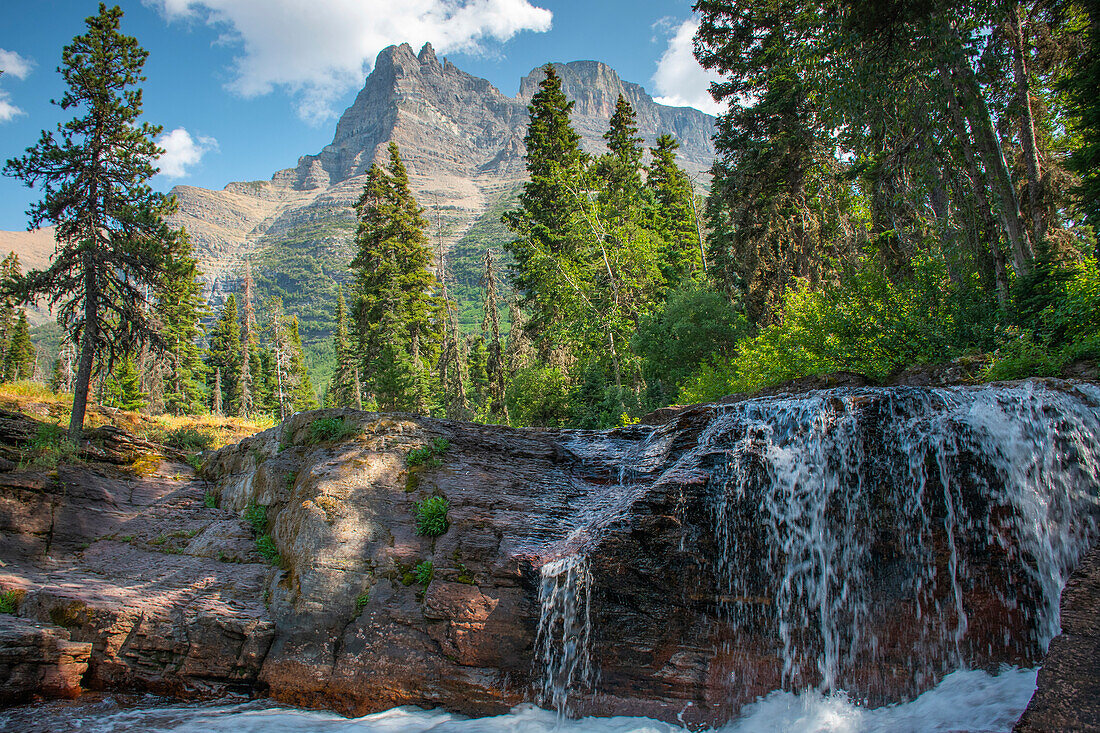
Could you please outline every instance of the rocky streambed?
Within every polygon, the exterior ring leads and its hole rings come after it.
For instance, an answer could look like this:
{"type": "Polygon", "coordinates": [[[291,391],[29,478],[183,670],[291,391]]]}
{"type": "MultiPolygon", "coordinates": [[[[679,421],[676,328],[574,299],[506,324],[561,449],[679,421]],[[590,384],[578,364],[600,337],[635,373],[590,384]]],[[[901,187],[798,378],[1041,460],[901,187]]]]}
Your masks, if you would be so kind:
{"type": "MultiPolygon", "coordinates": [[[[638,715],[695,726],[724,723],[746,704],[780,690],[847,690],[851,699],[873,706],[914,698],[955,670],[1036,666],[1067,617],[1075,642],[1054,641],[1051,654],[1065,654],[1075,683],[1059,690],[1062,676],[1044,683],[1035,704],[1063,711],[1091,689],[1083,644],[1095,644],[1095,611],[1059,611],[1059,594],[1075,566],[1093,574],[1071,585],[1095,588],[1095,561],[1081,562],[1096,534],[1100,390],[1086,383],[1032,382],[980,389],[845,388],[667,412],[664,423],[602,432],[521,430],[346,410],[311,411],[207,457],[201,477],[168,457],[127,466],[96,463],[0,473],[0,589],[17,591],[16,613],[0,624],[0,684],[9,703],[37,694],[74,694],[81,689],[150,691],[181,697],[211,697],[234,690],[355,716],[409,704],[475,715],[502,714],[527,701],[571,715],[638,715]],[[446,501],[445,532],[427,534],[417,509],[434,496],[446,501]]],[[[1043,730],[1043,710],[1036,710],[1026,730],[1043,730]]]]}

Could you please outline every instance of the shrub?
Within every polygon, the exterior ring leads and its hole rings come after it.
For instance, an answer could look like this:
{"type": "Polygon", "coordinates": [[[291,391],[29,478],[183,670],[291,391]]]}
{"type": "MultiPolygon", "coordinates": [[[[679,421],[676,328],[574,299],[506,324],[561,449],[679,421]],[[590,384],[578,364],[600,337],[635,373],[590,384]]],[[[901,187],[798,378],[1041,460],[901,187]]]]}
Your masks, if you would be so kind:
{"type": "Polygon", "coordinates": [[[256,539],[256,550],[264,557],[266,561],[274,565],[281,565],[282,559],[280,554],[272,538],[269,534],[264,534],[256,539]]]}
{"type": "Polygon", "coordinates": [[[416,565],[414,572],[416,582],[422,585],[427,586],[432,582],[434,575],[433,561],[427,560],[416,565]]]}
{"type": "Polygon", "coordinates": [[[0,613],[7,614],[15,614],[19,604],[26,592],[20,589],[11,589],[0,592],[0,613]]]}
{"type": "Polygon", "coordinates": [[[448,527],[447,515],[449,508],[449,502],[444,496],[434,496],[416,504],[416,518],[417,522],[416,531],[418,535],[434,537],[444,534],[448,527]]]}
{"type": "Polygon", "coordinates": [[[258,505],[250,503],[246,508],[243,517],[251,525],[254,536],[258,537],[264,534],[267,528],[267,507],[263,505],[258,505]]]}
{"type": "Polygon", "coordinates": [[[69,439],[62,428],[58,425],[46,424],[40,424],[37,429],[35,437],[30,440],[29,447],[31,454],[26,462],[33,466],[48,468],[56,468],[59,464],[77,462],[79,454],[79,447],[69,439]]]}
{"type": "Polygon", "coordinates": [[[312,445],[327,442],[341,441],[363,432],[361,426],[348,422],[342,417],[335,418],[318,418],[310,423],[306,443],[312,445]]]}
{"type": "Polygon", "coordinates": [[[164,437],[163,441],[165,445],[189,452],[199,452],[210,449],[214,445],[215,439],[213,435],[192,426],[178,428],[167,433],[164,437]]]}
{"type": "Polygon", "coordinates": [[[570,386],[565,375],[558,368],[535,366],[522,367],[515,373],[506,393],[506,403],[513,426],[562,427],[570,422],[573,412],[570,400],[570,386]]]}
{"type": "Polygon", "coordinates": [[[410,450],[406,457],[406,462],[408,466],[413,467],[421,465],[426,465],[430,467],[437,467],[443,464],[439,459],[449,448],[449,441],[441,437],[437,437],[432,440],[430,444],[422,447],[410,450]]]}

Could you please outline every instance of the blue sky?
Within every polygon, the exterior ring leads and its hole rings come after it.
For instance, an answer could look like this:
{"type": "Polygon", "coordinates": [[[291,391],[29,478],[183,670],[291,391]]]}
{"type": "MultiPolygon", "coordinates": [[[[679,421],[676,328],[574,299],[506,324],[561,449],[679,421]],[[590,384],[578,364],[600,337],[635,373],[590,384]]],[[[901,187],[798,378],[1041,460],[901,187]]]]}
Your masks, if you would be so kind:
{"type": "MultiPolygon", "coordinates": [[[[144,118],[165,128],[162,146],[170,150],[152,184],[163,192],[180,183],[219,189],[234,180],[266,179],[330,142],[338,115],[352,102],[378,51],[391,43],[431,41],[438,52],[469,73],[487,78],[507,95],[515,95],[521,76],[547,61],[602,60],[664,101],[715,111],[706,91],[708,76],[690,57],[691,2],[642,0],[595,2],[520,0],[122,0],[122,32],[135,36],[150,55],[145,67],[144,118]]],[[[97,12],[98,2],[65,0],[17,0],[6,3],[0,37],[0,159],[18,156],[37,141],[40,131],[72,117],[50,102],[64,92],[57,68],[63,46],[85,30],[84,18],[97,12]]],[[[9,178],[0,178],[0,230],[25,229],[27,206],[40,194],[9,178]]]]}

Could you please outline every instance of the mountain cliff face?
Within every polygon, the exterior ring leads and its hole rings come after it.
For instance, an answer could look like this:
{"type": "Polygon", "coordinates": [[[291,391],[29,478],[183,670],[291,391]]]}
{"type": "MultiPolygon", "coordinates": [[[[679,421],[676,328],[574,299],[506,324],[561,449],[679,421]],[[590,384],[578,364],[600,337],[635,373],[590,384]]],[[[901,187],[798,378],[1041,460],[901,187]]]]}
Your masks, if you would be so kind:
{"type": "MultiPolygon", "coordinates": [[[[229,184],[221,192],[180,185],[173,190],[181,205],[173,223],[186,226],[199,253],[200,265],[212,283],[214,304],[238,287],[243,257],[253,258],[260,296],[282,295],[290,312],[298,312],[306,339],[322,337],[328,331],[337,282],[347,282],[355,226],[354,207],[371,163],[384,160],[390,140],[400,145],[414,193],[432,224],[432,239],[459,258],[480,257],[484,244],[462,243],[463,237],[482,216],[498,217],[501,204],[514,198],[525,176],[523,140],[527,124],[527,106],[543,75],[538,69],[523,79],[517,97],[507,97],[486,80],[474,77],[445,60],[441,62],[429,44],[416,55],[407,43],[382,50],[361,92],[339,120],[333,141],[317,154],[303,156],[296,167],[275,173],[271,180],[229,184]]],[[[604,149],[602,138],[620,92],[637,110],[640,134],[650,146],[658,135],[668,131],[681,141],[681,164],[693,174],[707,170],[713,158],[713,118],[693,108],[674,108],[656,104],[641,86],[621,80],[615,70],[594,60],[555,64],[567,95],[576,101],[572,119],[587,152],[598,153],[604,149]]]]}

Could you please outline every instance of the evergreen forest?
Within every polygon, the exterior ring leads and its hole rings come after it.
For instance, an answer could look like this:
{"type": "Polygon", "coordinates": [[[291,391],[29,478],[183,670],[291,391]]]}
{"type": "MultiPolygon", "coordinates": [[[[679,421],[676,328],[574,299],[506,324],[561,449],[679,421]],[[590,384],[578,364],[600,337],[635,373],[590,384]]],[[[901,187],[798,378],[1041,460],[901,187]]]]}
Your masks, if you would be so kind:
{"type": "Polygon", "coordinates": [[[102,6],[63,53],[60,71],[69,89],[56,106],[72,117],[5,165],[4,172],[42,191],[28,224],[56,226],[57,252],[49,267],[24,273],[14,254],[0,262],[0,379],[37,379],[74,396],[70,435],[80,435],[87,401],[155,413],[283,417],[317,407],[352,407],[521,426],[604,428],[630,424],[661,406],[709,401],[802,378],[848,371],[880,384],[948,364],[965,381],[987,381],[1039,376],[1096,375],[1100,344],[1100,3],[1095,0],[946,2],[698,0],[695,57],[720,76],[711,93],[726,109],[718,118],[709,189],[697,188],[677,162],[678,141],[667,133],[645,148],[631,104],[621,96],[608,123],[603,154],[584,153],[569,117],[573,106],[551,64],[531,103],[525,141],[527,180],[511,206],[495,211],[448,253],[433,244],[430,216],[415,198],[398,145],[369,170],[358,203],[347,277],[337,280],[334,323],[323,343],[303,346],[299,316],[315,328],[317,313],[293,313],[277,295],[261,297],[256,284],[278,278],[270,263],[245,261],[241,289],[212,308],[187,231],[166,224],[176,201],[151,189],[160,128],[142,119],[142,67],[148,54],[121,30],[122,10],[102,6]],[[63,336],[51,364],[39,363],[23,307],[38,300],[50,303],[63,336]]]}

